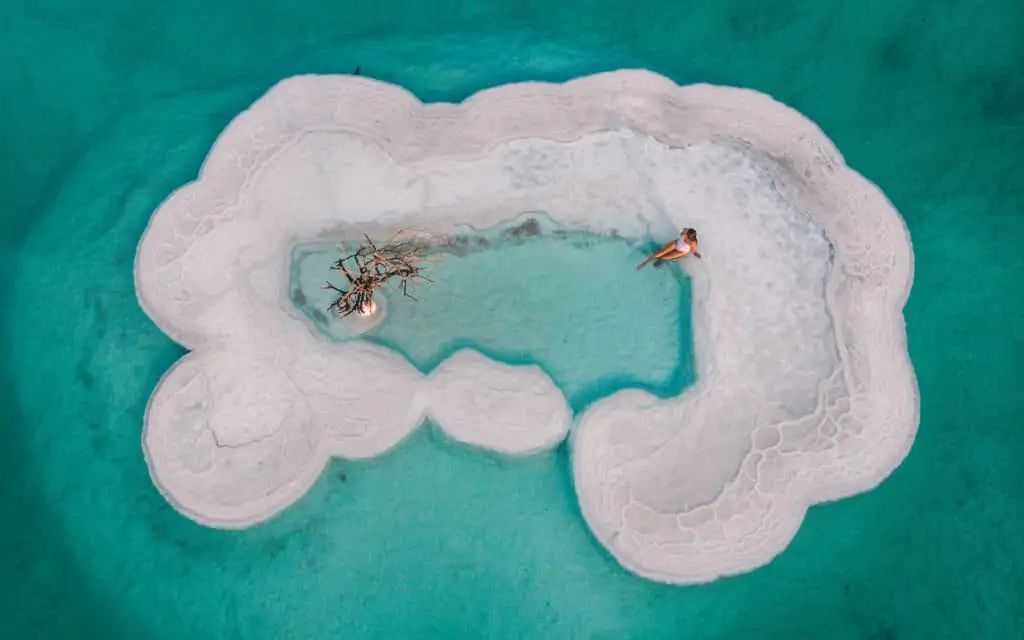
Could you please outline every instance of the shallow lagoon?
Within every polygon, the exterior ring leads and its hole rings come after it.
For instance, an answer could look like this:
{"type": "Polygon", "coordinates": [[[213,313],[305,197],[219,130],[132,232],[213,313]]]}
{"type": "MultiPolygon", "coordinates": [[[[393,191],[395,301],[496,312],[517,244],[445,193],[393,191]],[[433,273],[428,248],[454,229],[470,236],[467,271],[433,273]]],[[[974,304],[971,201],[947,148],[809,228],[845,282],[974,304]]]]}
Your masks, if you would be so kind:
{"type": "MultiPolygon", "coordinates": [[[[435,282],[417,282],[407,298],[394,288],[382,289],[386,305],[385,319],[363,339],[397,350],[425,374],[460,348],[473,348],[493,359],[510,364],[537,364],[553,379],[577,412],[593,401],[624,388],[644,388],[662,397],[677,395],[694,380],[688,277],[674,264],[636,274],[635,268],[654,244],[583,233],[568,234],[563,230],[542,232],[540,225],[525,223],[539,235],[527,238],[508,237],[525,224],[517,222],[486,234],[472,233],[462,247],[429,254],[438,259],[424,274],[435,282]]],[[[292,256],[292,300],[320,330],[336,339],[351,339],[346,323],[326,310],[335,295],[322,287],[326,279],[341,285],[344,280],[329,266],[342,255],[336,244],[298,246],[292,256]]]]}

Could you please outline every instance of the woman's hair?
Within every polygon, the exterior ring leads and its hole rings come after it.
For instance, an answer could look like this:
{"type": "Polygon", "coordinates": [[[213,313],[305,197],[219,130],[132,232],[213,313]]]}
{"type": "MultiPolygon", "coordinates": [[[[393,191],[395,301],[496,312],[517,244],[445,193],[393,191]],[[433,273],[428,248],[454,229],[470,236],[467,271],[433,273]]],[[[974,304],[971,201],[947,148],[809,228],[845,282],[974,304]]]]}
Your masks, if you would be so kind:
{"type": "Polygon", "coordinates": [[[697,234],[694,228],[687,228],[685,231],[687,238],[688,239],[695,242],[697,241],[697,234]]]}

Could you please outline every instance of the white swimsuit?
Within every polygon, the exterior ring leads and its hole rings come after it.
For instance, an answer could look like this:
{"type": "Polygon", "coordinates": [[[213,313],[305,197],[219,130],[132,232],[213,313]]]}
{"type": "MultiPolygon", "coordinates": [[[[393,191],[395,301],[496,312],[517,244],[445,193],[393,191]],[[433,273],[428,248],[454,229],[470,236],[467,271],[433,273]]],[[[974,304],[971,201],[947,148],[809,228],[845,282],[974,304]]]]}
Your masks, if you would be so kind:
{"type": "Polygon", "coordinates": [[[682,236],[676,240],[675,246],[675,250],[684,254],[688,254],[691,249],[690,245],[689,245],[682,236]]]}

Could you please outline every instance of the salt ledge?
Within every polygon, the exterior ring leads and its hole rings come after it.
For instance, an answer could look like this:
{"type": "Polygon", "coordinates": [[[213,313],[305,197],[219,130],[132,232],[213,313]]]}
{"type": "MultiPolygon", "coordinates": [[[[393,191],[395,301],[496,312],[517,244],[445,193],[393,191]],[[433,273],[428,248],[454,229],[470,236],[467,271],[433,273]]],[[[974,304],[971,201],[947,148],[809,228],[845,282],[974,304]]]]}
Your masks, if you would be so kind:
{"type": "Polygon", "coordinates": [[[423,104],[398,87],[352,76],[303,76],[284,80],[231,123],[214,145],[196,181],[178,190],[155,213],[138,248],[134,275],[142,308],[167,335],[191,350],[160,380],[146,411],[143,446],[152,479],[176,509],[205,526],[243,528],[272,517],[307,492],[331,456],[371,458],[392,448],[428,417],[455,440],[509,454],[525,454],[556,446],[572,428],[573,475],[584,517],[598,539],[627,569],[651,579],[685,585],[747,571],[769,562],[793,538],[809,505],[865,492],[883,480],[906,456],[918,428],[919,400],[901,315],[914,274],[910,239],[901,217],[878,189],[849,168],[821,130],[796,112],[754,91],[703,85],[682,87],[646,71],[616,71],[560,84],[524,83],[484,91],[461,104],[423,104]],[[641,391],[623,391],[593,404],[575,423],[561,391],[536,367],[508,367],[474,352],[459,352],[425,377],[395,352],[366,343],[326,341],[289,302],[287,269],[291,247],[345,227],[387,230],[413,223],[443,232],[462,222],[484,227],[507,219],[516,207],[542,209],[564,225],[640,237],[652,231],[668,238],[686,223],[701,229],[704,261],[683,261],[693,280],[693,327],[698,382],[678,397],[662,401],[641,391]]]}

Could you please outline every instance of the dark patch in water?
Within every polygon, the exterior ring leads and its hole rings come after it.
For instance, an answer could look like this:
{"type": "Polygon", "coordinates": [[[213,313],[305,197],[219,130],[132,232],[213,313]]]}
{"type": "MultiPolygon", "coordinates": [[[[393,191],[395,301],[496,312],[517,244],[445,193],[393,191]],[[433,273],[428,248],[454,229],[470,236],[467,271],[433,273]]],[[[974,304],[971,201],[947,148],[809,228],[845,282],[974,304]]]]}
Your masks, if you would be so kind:
{"type": "Polygon", "coordinates": [[[104,429],[104,425],[98,420],[92,420],[90,423],[90,442],[94,453],[101,454],[105,452],[108,448],[110,439],[108,432],[104,429]]]}
{"type": "Polygon", "coordinates": [[[437,246],[436,250],[441,253],[447,253],[458,256],[464,256],[470,253],[484,249],[490,246],[490,241],[486,238],[482,236],[468,235],[457,235],[448,239],[443,243],[437,246]]]}
{"type": "Polygon", "coordinates": [[[89,299],[94,311],[96,321],[102,326],[106,324],[108,317],[103,303],[103,299],[100,295],[94,294],[90,294],[89,299]]]}
{"type": "Polygon", "coordinates": [[[319,323],[324,324],[327,322],[327,316],[323,312],[318,309],[314,309],[311,314],[314,320],[319,323]]]}
{"type": "Polygon", "coordinates": [[[990,75],[979,78],[972,83],[981,97],[980,104],[980,112],[986,119],[1003,122],[1013,122],[1020,123],[1024,122],[1024,83],[1020,79],[1021,68],[1015,68],[1011,71],[1003,74],[990,75]]]}
{"type": "Polygon", "coordinates": [[[277,536],[267,540],[261,545],[262,551],[265,554],[272,560],[276,559],[281,554],[286,551],[288,545],[287,540],[284,536],[277,536]]]}
{"type": "Polygon", "coordinates": [[[465,236],[454,236],[449,241],[447,245],[449,253],[459,256],[466,255],[469,250],[469,239],[465,236]]]}
{"type": "Polygon", "coordinates": [[[889,73],[897,73],[904,72],[910,65],[910,61],[909,52],[904,44],[904,38],[902,33],[901,36],[888,38],[879,49],[877,55],[879,69],[889,73]]]}
{"type": "Polygon", "coordinates": [[[504,233],[509,237],[516,238],[534,237],[540,235],[541,229],[539,222],[535,218],[530,218],[518,225],[507,228],[504,233]]]}
{"type": "Polygon", "coordinates": [[[292,299],[293,303],[297,306],[304,306],[307,302],[307,298],[305,294],[299,289],[295,289],[292,293],[292,299]]]}
{"type": "Polygon", "coordinates": [[[92,390],[95,386],[95,379],[92,373],[88,369],[88,365],[84,358],[75,363],[74,374],[77,380],[82,383],[82,385],[85,389],[92,390]]]}

